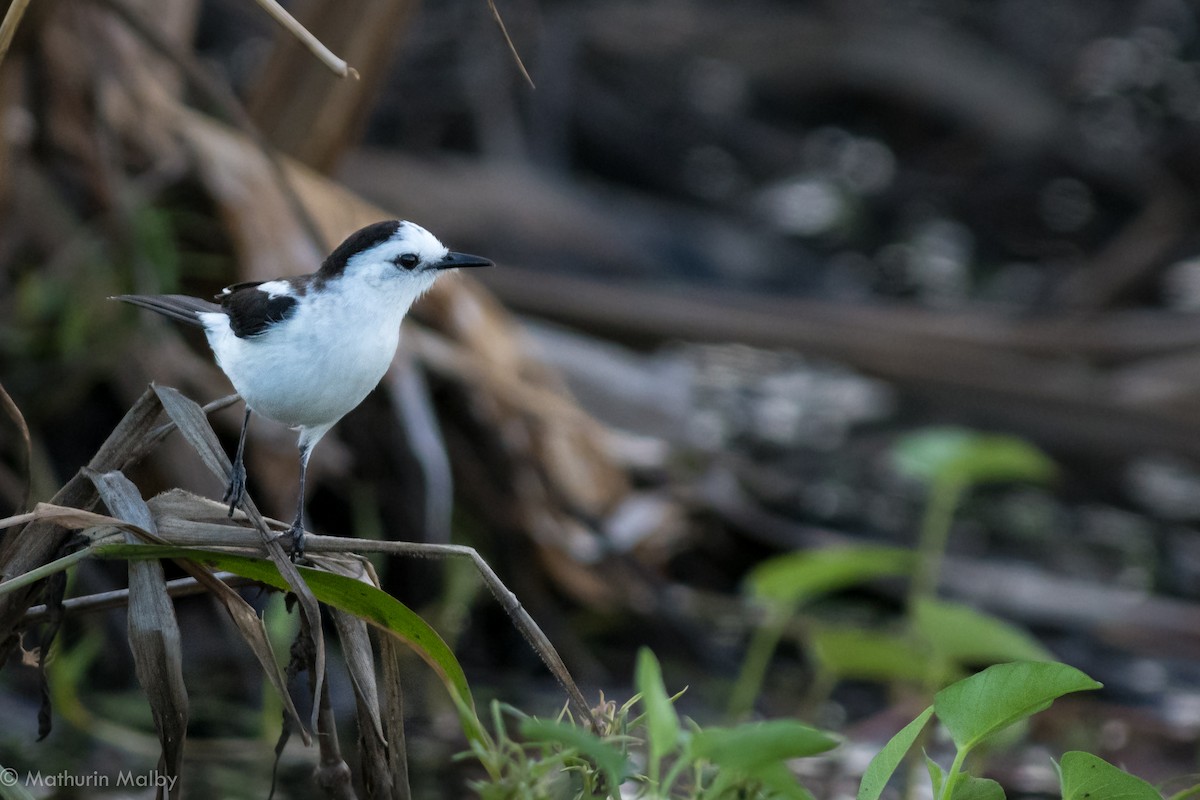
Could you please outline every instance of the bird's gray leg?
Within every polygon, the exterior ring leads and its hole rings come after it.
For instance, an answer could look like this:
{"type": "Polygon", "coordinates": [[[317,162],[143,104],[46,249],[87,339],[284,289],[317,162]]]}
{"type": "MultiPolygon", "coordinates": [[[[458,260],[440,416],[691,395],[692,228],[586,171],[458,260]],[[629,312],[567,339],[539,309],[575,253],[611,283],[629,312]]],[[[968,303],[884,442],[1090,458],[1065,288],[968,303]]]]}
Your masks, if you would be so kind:
{"type": "Polygon", "coordinates": [[[300,466],[299,487],[295,519],[285,535],[291,537],[291,546],[290,555],[293,562],[302,557],[304,552],[304,530],[303,523],[305,504],[305,484],[307,464],[314,444],[301,444],[300,449],[300,466]]]}
{"type": "Polygon", "coordinates": [[[228,516],[232,517],[236,507],[240,504],[245,493],[247,477],[243,459],[244,451],[248,428],[252,411],[248,405],[246,408],[229,484],[222,500],[229,503],[228,516]]]}

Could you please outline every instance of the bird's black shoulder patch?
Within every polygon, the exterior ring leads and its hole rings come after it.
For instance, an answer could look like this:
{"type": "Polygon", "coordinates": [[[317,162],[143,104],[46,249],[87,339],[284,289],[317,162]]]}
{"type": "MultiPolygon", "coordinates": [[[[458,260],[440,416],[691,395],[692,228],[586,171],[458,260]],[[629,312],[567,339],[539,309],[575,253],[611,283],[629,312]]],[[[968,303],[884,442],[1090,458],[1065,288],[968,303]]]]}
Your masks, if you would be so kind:
{"type": "Polygon", "coordinates": [[[276,324],[288,318],[294,311],[298,301],[294,296],[282,295],[272,296],[267,292],[260,289],[261,282],[239,284],[230,287],[218,296],[222,309],[228,315],[233,333],[240,338],[247,338],[260,335],[276,324]]]}
{"type": "Polygon", "coordinates": [[[348,260],[357,253],[387,240],[396,232],[402,223],[398,220],[386,220],[363,227],[349,236],[336,248],[332,251],[322,264],[316,276],[318,283],[341,275],[344,271],[348,260]]]}

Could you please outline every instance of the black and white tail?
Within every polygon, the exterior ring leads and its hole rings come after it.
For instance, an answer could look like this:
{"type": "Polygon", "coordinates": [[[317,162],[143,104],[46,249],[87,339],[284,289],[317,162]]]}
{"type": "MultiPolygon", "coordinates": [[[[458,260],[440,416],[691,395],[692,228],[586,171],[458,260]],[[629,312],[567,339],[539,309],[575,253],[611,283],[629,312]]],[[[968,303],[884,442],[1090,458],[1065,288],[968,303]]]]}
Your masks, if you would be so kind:
{"type": "Polygon", "coordinates": [[[200,313],[221,312],[221,306],[211,302],[183,295],[122,295],[109,298],[125,302],[151,310],[175,320],[199,327],[204,327],[198,316],[200,313]]]}

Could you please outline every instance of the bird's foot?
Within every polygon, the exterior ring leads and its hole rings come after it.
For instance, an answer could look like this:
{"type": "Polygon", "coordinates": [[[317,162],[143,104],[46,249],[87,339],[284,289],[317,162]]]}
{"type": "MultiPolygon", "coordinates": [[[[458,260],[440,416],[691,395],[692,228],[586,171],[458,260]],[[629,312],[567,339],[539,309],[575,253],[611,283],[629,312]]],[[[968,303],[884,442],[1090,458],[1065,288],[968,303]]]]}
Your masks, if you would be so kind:
{"type": "Polygon", "coordinates": [[[277,540],[283,541],[289,552],[290,560],[295,563],[304,556],[305,547],[304,542],[305,532],[300,519],[296,519],[287,531],[277,535],[277,540]]]}
{"type": "Polygon", "coordinates": [[[247,477],[245,467],[239,459],[233,466],[230,482],[221,500],[229,504],[227,516],[232,517],[236,509],[240,505],[245,494],[247,477]]]}

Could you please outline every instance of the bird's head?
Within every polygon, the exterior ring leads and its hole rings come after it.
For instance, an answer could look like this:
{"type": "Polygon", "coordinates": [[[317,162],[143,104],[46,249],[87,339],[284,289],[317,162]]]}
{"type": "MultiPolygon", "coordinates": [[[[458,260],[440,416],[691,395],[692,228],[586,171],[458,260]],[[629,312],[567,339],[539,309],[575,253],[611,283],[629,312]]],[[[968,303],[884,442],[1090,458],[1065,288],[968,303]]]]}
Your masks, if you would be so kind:
{"type": "Polygon", "coordinates": [[[426,291],[443,272],[459,268],[492,266],[494,262],[482,257],[451,251],[426,229],[412,222],[389,220],[364,227],[347,237],[325,260],[316,276],[318,281],[350,280],[386,290],[416,297],[426,291]]]}

